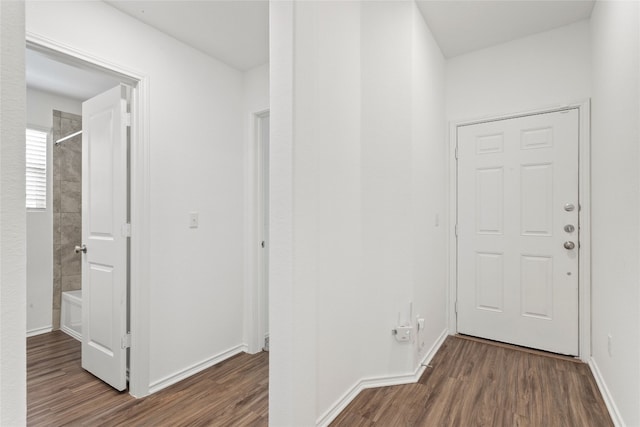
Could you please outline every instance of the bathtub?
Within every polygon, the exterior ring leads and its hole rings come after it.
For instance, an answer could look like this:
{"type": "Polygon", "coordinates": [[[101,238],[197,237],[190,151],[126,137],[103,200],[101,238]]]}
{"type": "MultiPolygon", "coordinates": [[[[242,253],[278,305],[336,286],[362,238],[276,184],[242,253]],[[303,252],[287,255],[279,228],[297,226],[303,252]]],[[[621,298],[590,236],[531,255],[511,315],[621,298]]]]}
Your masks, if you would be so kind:
{"type": "Polygon", "coordinates": [[[61,311],[61,324],[60,329],[77,340],[82,341],[82,290],[76,290],[74,291],[70,291],[62,292],[61,311]]]}

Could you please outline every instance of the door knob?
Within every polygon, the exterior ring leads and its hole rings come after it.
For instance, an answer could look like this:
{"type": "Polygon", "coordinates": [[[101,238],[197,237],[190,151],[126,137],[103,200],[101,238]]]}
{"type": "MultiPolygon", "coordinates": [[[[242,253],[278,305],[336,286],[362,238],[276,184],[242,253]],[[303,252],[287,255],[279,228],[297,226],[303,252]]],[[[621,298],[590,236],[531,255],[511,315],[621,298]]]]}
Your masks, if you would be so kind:
{"type": "Polygon", "coordinates": [[[80,246],[75,246],[74,252],[77,254],[81,252],[86,254],[87,250],[86,244],[85,246],[84,244],[80,246]]]}
{"type": "Polygon", "coordinates": [[[565,249],[571,250],[575,248],[575,243],[571,241],[565,241],[563,245],[565,249]]]}

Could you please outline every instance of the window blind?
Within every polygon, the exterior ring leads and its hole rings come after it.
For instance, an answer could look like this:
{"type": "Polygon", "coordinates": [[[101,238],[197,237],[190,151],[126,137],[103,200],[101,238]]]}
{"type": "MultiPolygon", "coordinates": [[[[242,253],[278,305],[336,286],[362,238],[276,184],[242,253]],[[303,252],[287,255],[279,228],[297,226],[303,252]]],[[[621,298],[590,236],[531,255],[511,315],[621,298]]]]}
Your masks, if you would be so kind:
{"type": "Polygon", "coordinates": [[[26,207],[29,209],[46,209],[47,183],[46,165],[47,163],[47,133],[32,129],[26,129],[26,207]]]}

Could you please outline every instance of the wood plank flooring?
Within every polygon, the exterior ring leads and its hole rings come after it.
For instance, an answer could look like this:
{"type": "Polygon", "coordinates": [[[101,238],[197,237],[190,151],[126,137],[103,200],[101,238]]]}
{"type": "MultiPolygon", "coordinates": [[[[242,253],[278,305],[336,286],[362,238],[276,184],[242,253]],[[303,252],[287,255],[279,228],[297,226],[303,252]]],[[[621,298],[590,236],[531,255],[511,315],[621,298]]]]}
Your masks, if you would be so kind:
{"type": "Polygon", "coordinates": [[[364,390],[332,423],[333,427],[346,426],[452,426],[469,427],[473,426],[584,427],[607,427],[613,425],[587,364],[530,352],[503,345],[496,345],[458,337],[448,337],[418,382],[414,384],[364,390]]]}
{"type": "MultiPolygon", "coordinates": [[[[510,346],[499,346],[457,337],[448,337],[417,384],[364,390],[339,416],[331,425],[352,427],[363,426],[458,426],[598,427],[613,426],[588,367],[582,363],[514,349],[510,346]]],[[[120,394],[80,368],[80,343],[58,331],[28,339],[28,379],[28,426],[266,426],[268,421],[268,353],[253,355],[241,354],[146,398],[134,399],[127,392],[120,394]]]]}
{"type": "Polygon", "coordinates": [[[268,353],[263,352],[256,355],[239,354],[215,366],[143,399],[135,399],[126,392],[119,393],[82,369],[80,365],[80,343],[60,331],[27,338],[27,422],[29,426],[141,426],[267,426],[268,420],[268,353]]]}

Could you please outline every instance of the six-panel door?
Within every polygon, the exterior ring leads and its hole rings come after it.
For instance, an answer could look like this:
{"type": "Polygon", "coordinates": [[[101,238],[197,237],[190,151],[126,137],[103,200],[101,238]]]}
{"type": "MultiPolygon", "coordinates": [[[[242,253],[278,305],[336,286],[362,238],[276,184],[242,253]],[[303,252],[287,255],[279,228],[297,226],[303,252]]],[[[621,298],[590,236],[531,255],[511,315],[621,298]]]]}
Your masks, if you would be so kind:
{"type": "Polygon", "coordinates": [[[458,127],[458,332],[563,354],[578,355],[578,142],[579,118],[577,109],[560,111],[458,127]]]}
{"type": "Polygon", "coordinates": [[[82,197],[82,237],[86,250],[82,262],[83,318],[82,367],[118,390],[126,389],[126,349],[122,341],[127,332],[127,165],[126,102],[123,98],[122,87],[118,86],[83,103],[83,174],[82,197]]]}

